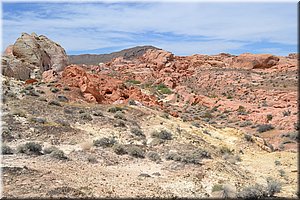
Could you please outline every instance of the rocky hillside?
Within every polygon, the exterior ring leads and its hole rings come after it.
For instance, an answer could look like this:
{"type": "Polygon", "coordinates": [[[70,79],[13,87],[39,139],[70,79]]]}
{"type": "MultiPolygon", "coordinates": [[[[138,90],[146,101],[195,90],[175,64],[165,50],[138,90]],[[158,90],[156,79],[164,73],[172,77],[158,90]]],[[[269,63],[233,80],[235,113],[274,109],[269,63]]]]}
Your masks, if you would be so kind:
{"type": "MultiPolygon", "coordinates": [[[[20,76],[23,65],[16,65],[20,75],[9,76],[5,73],[1,76],[3,91],[1,106],[3,115],[2,148],[3,196],[9,198],[31,197],[58,198],[63,197],[76,198],[126,198],[130,197],[143,198],[147,197],[166,198],[186,197],[191,198],[238,198],[297,197],[297,147],[299,139],[297,117],[298,112],[297,107],[298,55],[294,54],[285,57],[266,54],[243,54],[236,56],[230,54],[179,56],[160,49],[148,49],[143,55],[130,59],[119,57],[108,62],[95,65],[69,65],[58,69],[53,65],[43,71],[38,67],[48,60],[41,56],[32,60],[33,56],[22,57],[23,63],[28,63],[42,71],[41,77],[31,74],[22,80],[20,76]]],[[[62,50],[57,58],[65,55],[62,50]]],[[[29,47],[25,52],[34,50],[29,47]]],[[[50,61],[56,60],[49,55],[50,61]]],[[[13,54],[14,59],[20,54],[13,54]]]]}
{"type": "Polygon", "coordinates": [[[69,55],[69,60],[71,64],[79,64],[96,65],[100,63],[110,62],[113,59],[118,57],[122,57],[128,60],[130,60],[138,57],[143,55],[148,49],[158,49],[158,48],[151,46],[139,46],[135,47],[126,49],[120,51],[107,54],[91,54],[73,55],[69,55]]]}

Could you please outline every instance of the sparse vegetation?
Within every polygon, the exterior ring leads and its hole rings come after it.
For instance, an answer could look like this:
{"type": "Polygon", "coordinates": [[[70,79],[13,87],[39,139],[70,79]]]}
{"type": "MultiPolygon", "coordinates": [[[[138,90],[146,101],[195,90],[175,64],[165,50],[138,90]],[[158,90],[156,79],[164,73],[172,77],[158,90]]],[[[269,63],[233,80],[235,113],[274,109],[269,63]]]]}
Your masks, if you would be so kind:
{"type": "Polygon", "coordinates": [[[55,150],[50,153],[50,156],[57,159],[62,160],[66,160],[67,158],[64,153],[63,151],[58,149],[59,150],[55,150]]]}
{"type": "Polygon", "coordinates": [[[140,84],[141,82],[137,80],[128,80],[125,82],[129,83],[134,84],[140,84]]]}
{"type": "Polygon", "coordinates": [[[108,147],[112,147],[116,142],[117,141],[113,138],[110,138],[104,137],[93,141],[94,146],[99,147],[107,148],[108,147]]]}
{"type": "Polygon", "coordinates": [[[45,154],[50,154],[54,151],[59,150],[57,147],[53,146],[45,148],[43,150],[44,155],[45,154]]]}
{"type": "Polygon", "coordinates": [[[145,157],[145,153],[143,149],[139,147],[134,145],[131,145],[127,147],[127,151],[130,156],[138,158],[143,158],[145,157]]]}
{"type": "Polygon", "coordinates": [[[56,93],[60,91],[58,88],[52,87],[51,86],[50,90],[52,93],[56,93]]]}
{"type": "Polygon", "coordinates": [[[160,156],[158,156],[160,155],[156,152],[151,151],[147,153],[147,156],[151,161],[156,162],[160,162],[161,160],[160,156]]]}
{"type": "Polygon", "coordinates": [[[6,155],[13,154],[13,152],[12,148],[7,145],[8,144],[3,143],[2,145],[2,149],[1,153],[2,155],[6,155]]]}
{"type": "Polygon", "coordinates": [[[267,120],[270,121],[273,119],[273,116],[270,114],[267,115],[267,120]]]}
{"type": "Polygon", "coordinates": [[[87,113],[81,113],[80,115],[80,119],[90,121],[94,120],[93,119],[91,115],[87,113]]]}
{"type": "Polygon", "coordinates": [[[52,100],[48,103],[49,105],[62,106],[58,101],[52,100]]]}
{"type": "Polygon", "coordinates": [[[116,106],[114,107],[112,107],[108,109],[108,112],[115,113],[118,111],[122,111],[123,109],[123,108],[116,106]]]}
{"type": "Polygon", "coordinates": [[[127,151],[125,146],[121,144],[114,144],[113,146],[113,150],[116,154],[121,155],[127,154],[127,151]]]}
{"type": "Polygon", "coordinates": [[[142,130],[136,127],[134,127],[131,129],[131,133],[136,136],[141,137],[145,137],[145,135],[142,130]]]}
{"type": "Polygon", "coordinates": [[[126,120],[126,118],[124,114],[120,111],[117,111],[114,116],[114,118],[119,119],[126,120]]]}
{"type": "Polygon", "coordinates": [[[273,129],[275,128],[270,124],[260,124],[262,125],[258,125],[257,131],[260,133],[272,130],[273,129]]]}
{"type": "Polygon", "coordinates": [[[17,147],[17,153],[22,153],[30,155],[33,154],[39,155],[41,153],[42,147],[40,144],[33,142],[27,142],[27,143],[20,145],[17,147]]]}
{"type": "Polygon", "coordinates": [[[217,192],[219,193],[217,197],[220,198],[235,198],[236,196],[236,191],[235,187],[232,186],[227,184],[223,185],[222,185],[216,184],[218,185],[214,185],[212,189],[212,192],[217,192]]]}
{"type": "Polygon", "coordinates": [[[164,84],[162,83],[158,85],[157,84],[156,89],[162,93],[163,94],[170,94],[173,92],[164,84]]]}
{"type": "Polygon", "coordinates": [[[162,130],[158,132],[156,131],[154,131],[151,136],[154,138],[158,138],[164,140],[172,140],[172,134],[166,130],[162,130]]]}
{"type": "Polygon", "coordinates": [[[245,134],[244,137],[246,141],[250,142],[254,142],[253,137],[251,135],[247,134],[245,134]]]}

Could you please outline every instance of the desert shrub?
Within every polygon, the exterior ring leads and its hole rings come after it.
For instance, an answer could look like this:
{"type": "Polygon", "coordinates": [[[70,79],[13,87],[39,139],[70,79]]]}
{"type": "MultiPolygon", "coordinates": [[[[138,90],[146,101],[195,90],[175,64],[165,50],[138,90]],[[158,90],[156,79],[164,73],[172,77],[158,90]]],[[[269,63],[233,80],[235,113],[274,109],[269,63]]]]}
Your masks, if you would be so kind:
{"type": "Polygon", "coordinates": [[[171,94],[172,92],[167,86],[162,83],[158,85],[157,85],[156,89],[158,90],[163,94],[171,94]]]}
{"type": "Polygon", "coordinates": [[[249,199],[259,199],[267,196],[267,194],[262,185],[256,184],[257,185],[245,187],[242,191],[240,191],[237,195],[238,198],[249,199]]]}
{"type": "Polygon", "coordinates": [[[63,90],[66,91],[70,91],[70,88],[68,87],[64,87],[63,90]]]}
{"type": "Polygon", "coordinates": [[[260,133],[268,131],[274,129],[274,127],[270,124],[262,124],[258,126],[257,131],[260,133]]]}
{"type": "Polygon", "coordinates": [[[12,115],[15,115],[21,117],[26,117],[26,113],[24,111],[20,110],[14,110],[12,113],[12,115]]]}
{"type": "Polygon", "coordinates": [[[220,148],[220,153],[224,155],[225,154],[232,154],[232,150],[228,149],[230,148],[223,146],[220,148]]]}
{"type": "Polygon", "coordinates": [[[136,136],[145,137],[145,135],[142,130],[136,127],[134,127],[131,129],[131,133],[135,135],[136,136]]]}
{"type": "Polygon", "coordinates": [[[126,127],[126,125],[124,121],[122,120],[118,120],[114,123],[114,127],[126,127]]]}
{"type": "Polygon", "coordinates": [[[52,87],[51,86],[50,90],[52,93],[56,93],[60,91],[58,88],[52,87]]]}
{"type": "Polygon", "coordinates": [[[126,82],[133,84],[140,84],[141,82],[137,80],[127,80],[126,82]]]}
{"type": "Polygon", "coordinates": [[[93,141],[94,146],[99,147],[104,147],[102,148],[111,147],[116,143],[116,141],[114,138],[110,138],[104,137],[93,141]]]}
{"type": "Polygon", "coordinates": [[[172,140],[172,134],[169,132],[165,130],[162,130],[159,132],[156,131],[152,133],[152,137],[154,138],[158,138],[164,140],[172,140]]]}
{"type": "Polygon", "coordinates": [[[282,112],[282,113],[284,117],[286,116],[290,116],[291,115],[291,111],[289,110],[285,111],[282,112]]]}
{"type": "Polygon", "coordinates": [[[244,137],[246,141],[250,142],[254,142],[252,135],[246,134],[245,133],[244,137]]]}
{"type": "Polygon", "coordinates": [[[59,150],[55,150],[50,153],[50,156],[57,159],[62,160],[68,159],[67,158],[64,153],[63,151],[58,149],[59,150]]]}
{"type": "Polygon", "coordinates": [[[65,127],[70,126],[70,123],[69,122],[62,119],[57,119],[54,121],[58,124],[62,126],[67,126],[65,127]]]}
{"type": "Polygon", "coordinates": [[[239,155],[235,155],[225,154],[224,156],[223,154],[223,159],[224,159],[231,163],[232,164],[236,164],[236,163],[241,161],[241,159],[239,155]]]}
{"type": "Polygon", "coordinates": [[[299,136],[298,132],[289,132],[291,133],[282,134],[281,137],[286,137],[290,139],[295,141],[299,140],[299,136]]]}
{"type": "Polygon", "coordinates": [[[69,100],[66,96],[60,95],[57,96],[57,97],[59,101],[64,102],[68,102],[69,100]]]}
{"type": "Polygon", "coordinates": [[[274,162],[276,166],[281,165],[281,162],[279,160],[275,160],[274,162]]]}
{"type": "Polygon", "coordinates": [[[267,120],[270,121],[273,119],[273,116],[270,114],[267,115],[267,120]]]}
{"type": "Polygon", "coordinates": [[[273,197],[275,193],[279,193],[281,190],[281,183],[277,182],[279,181],[274,180],[270,179],[272,180],[268,180],[267,187],[267,192],[268,196],[273,197]]]}
{"type": "Polygon", "coordinates": [[[91,155],[90,154],[87,158],[87,161],[90,163],[97,163],[97,158],[95,156],[91,155]]]}
{"type": "Polygon", "coordinates": [[[45,124],[46,123],[46,119],[42,118],[38,118],[32,117],[34,118],[30,118],[30,121],[36,123],[40,123],[45,124]]]}
{"type": "Polygon", "coordinates": [[[127,154],[127,151],[125,146],[121,144],[114,144],[113,146],[113,150],[116,154],[121,155],[127,154]]]}
{"type": "Polygon", "coordinates": [[[217,184],[213,186],[212,191],[212,192],[221,191],[223,187],[222,185],[218,184],[217,184]]]}
{"type": "Polygon", "coordinates": [[[13,154],[13,152],[12,148],[7,145],[8,144],[3,143],[2,145],[2,149],[1,153],[2,155],[6,155],[13,154]]]}
{"type": "Polygon", "coordinates": [[[298,131],[300,126],[300,125],[297,121],[295,124],[294,122],[294,129],[298,131]]]}
{"type": "Polygon", "coordinates": [[[41,101],[47,102],[47,99],[44,97],[39,97],[38,100],[41,101]]]}
{"type": "Polygon", "coordinates": [[[114,116],[114,118],[119,119],[126,120],[126,118],[124,114],[120,111],[117,111],[114,116]]]}
{"type": "Polygon", "coordinates": [[[213,118],[213,116],[210,111],[206,111],[204,114],[203,113],[201,117],[209,119],[213,118]]]}
{"type": "Polygon", "coordinates": [[[203,157],[204,158],[211,158],[210,152],[209,154],[207,151],[200,149],[195,149],[197,150],[190,151],[183,153],[181,157],[182,157],[181,161],[184,163],[200,164],[200,163],[203,157]]]}
{"type": "Polygon", "coordinates": [[[166,155],[165,159],[166,157],[166,160],[168,160],[181,161],[182,159],[182,158],[178,153],[174,152],[170,152],[166,155]]]}
{"type": "Polygon", "coordinates": [[[58,148],[54,146],[52,146],[50,147],[44,148],[43,150],[44,154],[50,154],[54,151],[58,150],[58,148]]]}
{"type": "Polygon", "coordinates": [[[131,156],[138,158],[143,158],[145,157],[145,153],[143,149],[137,146],[128,146],[127,149],[128,154],[131,156]]]}
{"type": "Polygon", "coordinates": [[[238,125],[241,127],[251,126],[252,124],[252,122],[250,121],[246,121],[242,122],[238,125]]]}
{"type": "Polygon", "coordinates": [[[283,169],[279,169],[281,170],[278,170],[280,176],[283,177],[287,174],[286,173],[283,169]]]}
{"type": "Polygon", "coordinates": [[[94,111],[93,110],[92,115],[97,116],[102,116],[100,117],[104,116],[102,112],[100,111],[94,111]]]}
{"type": "Polygon", "coordinates": [[[79,119],[90,121],[94,120],[93,119],[91,115],[87,113],[81,113],[79,117],[81,118],[79,119]]]}
{"type": "Polygon", "coordinates": [[[49,105],[62,106],[58,101],[52,100],[48,103],[49,105]]]}
{"type": "Polygon", "coordinates": [[[130,99],[128,102],[129,105],[137,105],[135,101],[136,100],[130,99]]]}
{"type": "Polygon", "coordinates": [[[115,106],[116,107],[112,107],[108,109],[108,112],[115,113],[118,111],[122,111],[123,109],[123,108],[115,106]]]}
{"type": "Polygon", "coordinates": [[[200,128],[200,123],[196,122],[192,122],[191,124],[196,127],[199,128],[200,128]]]}
{"type": "Polygon", "coordinates": [[[164,140],[158,138],[154,138],[151,142],[152,147],[153,146],[156,146],[164,143],[164,140]]]}
{"type": "Polygon", "coordinates": [[[163,113],[161,116],[161,117],[166,119],[170,119],[170,117],[168,113],[163,113]]]}
{"type": "Polygon", "coordinates": [[[214,185],[212,189],[212,192],[219,192],[218,198],[219,197],[220,198],[232,198],[236,197],[236,191],[235,187],[227,184],[223,185],[216,184],[218,185],[214,185]]]}
{"type": "Polygon", "coordinates": [[[147,157],[152,161],[157,162],[161,161],[161,159],[158,153],[156,152],[150,151],[149,153],[148,151],[147,157]]]}
{"type": "Polygon", "coordinates": [[[33,142],[27,142],[27,143],[20,145],[17,147],[17,152],[20,153],[29,154],[27,155],[34,154],[40,154],[41,150],[42,150],[42,146],[40,144],[33,142]]]}

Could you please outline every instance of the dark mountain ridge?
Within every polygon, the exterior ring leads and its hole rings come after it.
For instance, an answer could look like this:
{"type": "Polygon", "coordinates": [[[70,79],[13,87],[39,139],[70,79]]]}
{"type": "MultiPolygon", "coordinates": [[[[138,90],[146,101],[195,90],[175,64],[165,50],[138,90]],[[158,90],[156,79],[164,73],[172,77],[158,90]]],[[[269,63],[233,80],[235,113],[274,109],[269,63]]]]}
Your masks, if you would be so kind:
{"type": "Polygon", "coordinates": [[[108,62],[115,58],[119,57],[123,57],[126,59],[130,60],[143,55],[148,49],[159,49],[159,48],[152,46],[136,46],[136,47],[125,49],[120,51],[107,54],[90,54],[72,55],[68,55],[70,64],[81,64],[96,65],[100,63],[103,63],[108,62]]]}

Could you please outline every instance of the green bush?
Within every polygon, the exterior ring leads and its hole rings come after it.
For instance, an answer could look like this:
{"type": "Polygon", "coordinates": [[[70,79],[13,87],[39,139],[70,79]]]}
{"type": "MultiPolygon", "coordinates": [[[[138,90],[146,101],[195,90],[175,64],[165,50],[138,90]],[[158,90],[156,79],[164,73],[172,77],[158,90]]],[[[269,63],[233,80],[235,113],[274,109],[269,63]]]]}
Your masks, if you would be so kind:
{"type": "Polygon", "coordinates": [[[27,142],[27,143],[20,145],[17,147],[17,151],[18,153],[22,153],[30,155],[31,154],[37,154],[37,155],[41,154],[42,146],[40,144],[33,142],[27,142]]]}
{"type": "Polygon", "coordinates": [[[158,90],[163,94],[171,94],[172,92],[167,86],[162,83],[158,85],[157,84],[157,88],[156,86],[157,90],[158,90]]]}
{"type": "Polygon", "coordinates": [[[87,113],[81,113],[79,117],[81,118],[79,119],[90,121],[94,120],[93,119],[91,115],[87,113]]]}
{"type": "Polygon", "coordinates": [[[262,185],[256,184],[257,185],[245,187],[242,191],[240,191],[237,195],[238,198],[249,199],[260,199],[266,197],[267,197],[267,193],[262,185]]]}
{"type": "Polygon", "coordinates": [[[58,88],[51,87],[50,90],[52,93],[56,93],[60,91],[58,88]]]}
{"type": "Polygon", "coordinates": [[[140,84],[141,82],[137,80],[127,80],[126,82],[133,84],[140,84]]]}
{"type": "Polygon", "coordinates": [[[6,155],[13,154],[13,152],[12,148],[7,145],[8,144],[3,143],[2,146],[2,152],[1,150],[2,155],[6,155]]]}
{"type": "Polygon", "coordinates": [[[58,101],[52,100],[48,103],[49,105],[62,106],[58,101]]]}
{"type": "Polygon", "coordinates": [[[94,146],[99,147],[107,148],[108,147],[112,147],[116,142],[114,138],[110,138],[104,137],[93,141],[94,146]]]}
{"type": "Polygon", "coordinates": [[[273,119],[273,116],[270,114],[267,115],[267,120],[270,121],[273,119]]]}
{"type": "Polygon", "coordinates": [[[250,142],[254,142],[253,137],[251,135],[247,134],[245,134],[244,137],[246,141],[250,142]]]}

